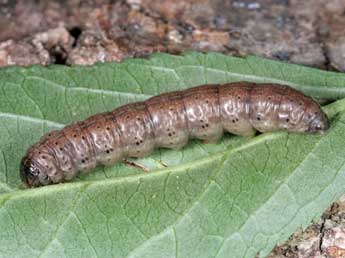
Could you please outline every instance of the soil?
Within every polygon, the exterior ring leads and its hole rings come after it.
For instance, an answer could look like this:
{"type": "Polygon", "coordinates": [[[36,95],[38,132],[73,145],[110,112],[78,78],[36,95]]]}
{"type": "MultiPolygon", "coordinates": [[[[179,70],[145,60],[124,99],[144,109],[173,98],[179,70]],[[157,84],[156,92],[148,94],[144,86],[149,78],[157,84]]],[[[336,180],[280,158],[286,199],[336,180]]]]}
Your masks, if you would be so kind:
{"type": "MultiPolygon", "coordinates": [[[[253,54],[268,58],[330,70],[345,71],[345,0],[256,0],[231,0],[227,1],[215,0],[124,0],[120,1],[92,0],[85,1],[73,0],[38,1],[34,0],[0,0],[0,66],[42,64],[91,65],[97,62],[119,61],[131,57],[144,57],[156,51],[177,54],[187,50],[214,51],[235,55],[253,54]]],[[[268,257],[345,257],[345,196],[326,211],[320,220],[304,230],[299,230],[285,243],[276,247],[268,257]]]]}

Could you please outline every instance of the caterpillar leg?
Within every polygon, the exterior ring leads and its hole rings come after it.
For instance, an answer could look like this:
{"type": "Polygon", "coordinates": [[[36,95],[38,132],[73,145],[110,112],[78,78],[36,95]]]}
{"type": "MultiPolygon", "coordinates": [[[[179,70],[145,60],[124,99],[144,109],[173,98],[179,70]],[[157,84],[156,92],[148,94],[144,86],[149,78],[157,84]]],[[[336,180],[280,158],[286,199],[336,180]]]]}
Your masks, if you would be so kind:
{"type": "Polygon", "coordinates": [[[127,165],[129,166],[138,168],[146,172],[149,172],[150,170],[150,169],[141,164],[138,163],[132,160],[126,159],[124,159],[123,162],[127,165]]]}

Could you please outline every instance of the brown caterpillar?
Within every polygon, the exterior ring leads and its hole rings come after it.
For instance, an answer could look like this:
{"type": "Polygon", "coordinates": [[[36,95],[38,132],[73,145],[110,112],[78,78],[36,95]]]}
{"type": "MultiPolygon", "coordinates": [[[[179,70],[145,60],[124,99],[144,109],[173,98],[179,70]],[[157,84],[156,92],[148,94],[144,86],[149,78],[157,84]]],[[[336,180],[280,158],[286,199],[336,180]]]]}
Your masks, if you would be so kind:
{"type": "Polygon", "coordinates": [[[38,143],[32,146],[27,152],[20,165],[20,174],[22,179],[28,186],[32,187],[68,181],[75,177],[78,172],[85,172],[94,168],[99,164],[109,165],[128,157],[142,157],[150,153],[157,147],[179,149],[186,145],[189,138],[196,138],[211,142],[215,142],[221,138],[224,130],[231,133],[248,137],[254,135],[255,129],[261,132],[284,130],[291,132],[297,132],[324,133],[329,127],[328,118],[317,103],[300,92],[287,86],[271,84],[258,84],[246,82],[219,85],[204,85],[180,91],[161,94],[142,102],[131,103],[117,108],[112,111],[94,115],[81,122],[77,122],[43,136],[38,143]]]}

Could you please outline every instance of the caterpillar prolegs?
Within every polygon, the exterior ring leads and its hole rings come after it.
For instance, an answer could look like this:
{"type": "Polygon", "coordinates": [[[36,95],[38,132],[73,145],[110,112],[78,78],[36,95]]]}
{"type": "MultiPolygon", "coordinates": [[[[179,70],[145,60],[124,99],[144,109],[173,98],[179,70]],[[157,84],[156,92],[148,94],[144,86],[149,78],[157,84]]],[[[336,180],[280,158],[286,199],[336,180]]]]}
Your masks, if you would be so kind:
{"type": "Polygon", "coordinates": [[[152,152],[154,148],[166,148],[179,149],[186,145],[189,139],[195,138],[211,142],[215,142],[221,138],[224,131],[243,136],[252,136],[256,131],[265,132],[283,130],[294,132],[323,133],[329,128],[328,118],[317,103],[302,93],[289,87],[275,84],[258,84],[247,82],[240,82],[221,85],[204,85],[184,90],[161,94],[142,102],[131,103],[107,112],[92,116],[83,121],[77,122],[43,136],[38,143],[30,147],[20,164],[20,174],[23,181],[30,187],[52,184],[71,180],[80,172],[90,171],[99,164],[109,165],[128,157],[142,157],[152,152]]]}

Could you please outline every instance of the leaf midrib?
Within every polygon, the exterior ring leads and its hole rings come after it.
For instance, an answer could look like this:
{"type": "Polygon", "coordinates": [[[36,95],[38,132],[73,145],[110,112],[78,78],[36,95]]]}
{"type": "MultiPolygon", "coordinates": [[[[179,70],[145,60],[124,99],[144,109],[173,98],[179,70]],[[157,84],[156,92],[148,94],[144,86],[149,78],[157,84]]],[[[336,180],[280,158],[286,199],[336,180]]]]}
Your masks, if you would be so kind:
{"type": "Polygon", "coordinates": [[[203,164],[207,164],[222,157],[224,155],[230,155],[237,152],[253,146],[262,142],[269,140],[277,139],[287,134],[284,132],[277,132],[275,133],[268,133],[260,135],[237,147],[223,151],[220,151],[205,158],[202,158],[187,162],[183,164],[179,165],[156,170],[152,170],[152,173],[143,173],[121,177],[108,178],[104,179],[99,179],[94,181],[74,182],[70,182],[61,184],[51,185],[43,187],[34,188],[23,190],[18,190],[8,193],[0,194],[0,198],[11,198],[25,194],[26,196],[31,195],[33,196],[41,194],[43,192],[45,193],[57,191],[61,191],[66,187],[70,188],[77,187],[81,187],[84,185],[104,185],[108,184],[112,185],[119,184],[126,182],[135,182],[143,178],[154,177],[162,175],[167,173],[182,172],[186,170],[195,166],[202,166],[203,164]]]}
{"type": "MultiPolygon", "coordinates": [[[[243,149],[259,143],[262,141],[266,141],[266,139],[282,137],[287,132],[275,132],[269,133],[262,134],[244,143],[239,146],[229,150],[230,146],[226,151],[220,151],[205,158],[202,158],[195,160],[179,165],[162,169],[152,170],[152,173],[148,174],[141,174],[131,175],[123,177],[108,178],[104,179],[99,179],[90,183],[97,183],[104,184],[104,182],[116,183],[120,183],[129,179],[133,180],[137,180],[145,176],[159,175],[161,173],[167,173],[190,168],[194,165],[198,165],[202,164],[218,159],[221,155],[235,153],[243,149]]],[[[35,118],[30,116],[11,114],[13,113],[1,113],[0,111],[0,116],[18,119],[18,118],[29,121],[33,121],[39,123],[44,123],[52,125],[58,127],[62,127],[63,124],[58,123],[48,120],[40,118],[35,118]]],[[[324,107],[325,112],[333,116],[338,113],[345,110],[345,98],[344,100],[340,100],[330,104],[324,107]]],[[[0,194],[0,198],[7,195],[17,195],[23,192],[23,190],[19,190],[17,189],[9,193],[0,194]]],[[[71,182],[66,184],[70,186],[79,185],[86,182],[71,182]]],[[[42,192],[38,189],[42,188],[37,188],[35,189],[30,189],[25,191],[26,193],[29,191],[35,191],[42,192]]],[[[45,188],[51,188],[58,187],[61,185],[53,185],[45,188]]],[[[89,184],[90,181],[85,181],[89,184]]]]}
{"type": "MultiPolygon", "coordinates": [[[[286,135],[288,133],[281,131],[277,131],[279,132],[265,133],[251,139],[237,147],[230,149],[232,147],[230,146],[224,151],[220,151],[207,157],[201,158],[178,165],[161,169],[152,170],[152,173],[144,174],[143,173],[121,177],[98,179],[94,181],[75,182],[63,183],[65,184],[52,185],[44,187],[28,189],[24,191],[18,189],[11,192],[7,193],[0,194],[0,198],[11,198],[14,196],[20,196],[24,192],[26,195],[30,193],[41,193],[42,189],[45,191],[50,190],[54,191],[57,189],[63,189],[62,185],[68,185],[68,187],[78,187],[84,184],[98,184],[102,185],[107,183],[110,184],[120,184],[127,181],[136,181],[144,177],[158,176],[163,173],[170,173],[179,171],[183,171],[189,168],[207,163],[220,158],[224,155],[229,155],[235,153],[244,149],[266,141],[272,139],[278,139],[286,135]]],[[[56,123],[48,120],[21,115],[15,115],[8,113],[0,113],[0,117],[2,116],[14,118],[20,118],[41,123],[42,121],[46,123],[59,126],[64,126],[62,124],[56,123]]],[[[333,111],[332,114],[333,115],[345,109],[345,100],[340,100],[329,105],[324,107],[326,112],[335,107],[338,112],[333,111]]]]}
{"type": "MultiPolygon", "coordinates": [[[[178,216],[172,224],[168,226],[162,231],[148,239],[143,243],[132,250],[126,257],[126,258],[130,257],[132,253],[135,253],[137,249],[141,248],[148,241],[151,239],[156,238],[172,229],[175,232],[174,226],[178,225],[179,222],[194,209],[199,201],[204,195],[207,191],[219,172],[221,172],[221,167],[223,166],[227,156],[237,152],[245,149],[251,146],[251,144],[244,144],[230,151],[225,151],[224,155],[222,159],[216,169],[215,168],[216,172],[211,173],[211,177],[207,182],[205,188],[193,201],[192,205],[185,212],[178,216]]],[[[262,201],[261,205],[251,212],[251,216],[255,216],[268,202],[276,197],[276,193],[283,187],[288,187],[287,183],[295,174],[298,169],[314,152],[323,140],[321,137],[320,140],[316,142],[312,149],[308,152],[302,160],[292,169],[290,174],[285,178],[276,189],[274,194],[270,196],[266,199],[262,201]]],[[[236,231],[230,234],[225,236],[220,236],[224,239],[221,244],[217,250],[218,250],[214,257],[216,258],[219,252],[221,251],[224,244],[225,240],[230,238],[234,235],[239,233],[248,221],[249,217],[241,224],[236,231]]],[[[264,134],[257,137],[256,138],[262,137],[264,141],[271,140],[277,137],[270,138],[264,136],[268,135],[269,136],[271,135],[286,136],[286,133],[282,132],[266,134],[264,134]]],[[[266,246],[261,249],[257,251],[259,252],[263,250],[267,247],[266,246]]],[[[326,189],[332,182],[323,188],[326,189]]],[[[301,207],[294,213],[297,214],[301,207]]],[[[245,257],[247,249],[242,257],[245,257]]],[[[341,170],[339,169],[337,173],[341,170]]],[[[323,192],[321,190],[320,194],[323,192]]],[[[255,238],[253,235],[253,239],[255,238]]]]}
{"type": "MultiPolygon", "coordinates": [[[[329,86],[325,80],[325,86],[321,86],[301,84],[292,82],[288,80],[276,79],[271,77],[259,75],[248,75],[243,73],[235,72],[231,72],[227,70],[216,68],[205,67],[200,64],[200,66],[194,65],[179,65],[175,68],[160,66],[144,64],[135,64],[132,66],[147,67],[153,69],[168,71],[174,74],[179,80],[183,82],[181,78],[178,74],[178,69],[191,68],[203,69],[207,71],[212,71],[219,72],[236,77],[258,82],[268,82],[280,84],[287,85],[300,90],[312,92],[318,89],[322,88],[322,91],[338,95],[340,92],[345,94],[345,88],[339,87],[329,86]]],[[[43,81],[48,83],[53,86],[58,87],[64,90],[68,89],[71,90],[78,90],[87,92],[91,92],[99,94],[120,95],[134,97],[139,97],[143,99],[151,97],[152,95],[140,93],[136,93],[115,91],[97,88],[84,87],[80,86],[68,86],[60,84],[48,79],[33,75],[24,75],[25,79],[31,79],[43,81]]],[[[241,61],[245,61],[249,68],[250,66],[248,60],[249,56],[241,61]]],[[[121,62],[119,65],[121,66],[121,62]]],[[[312,68],[308,68],[312,70],[312,68]]]]}

